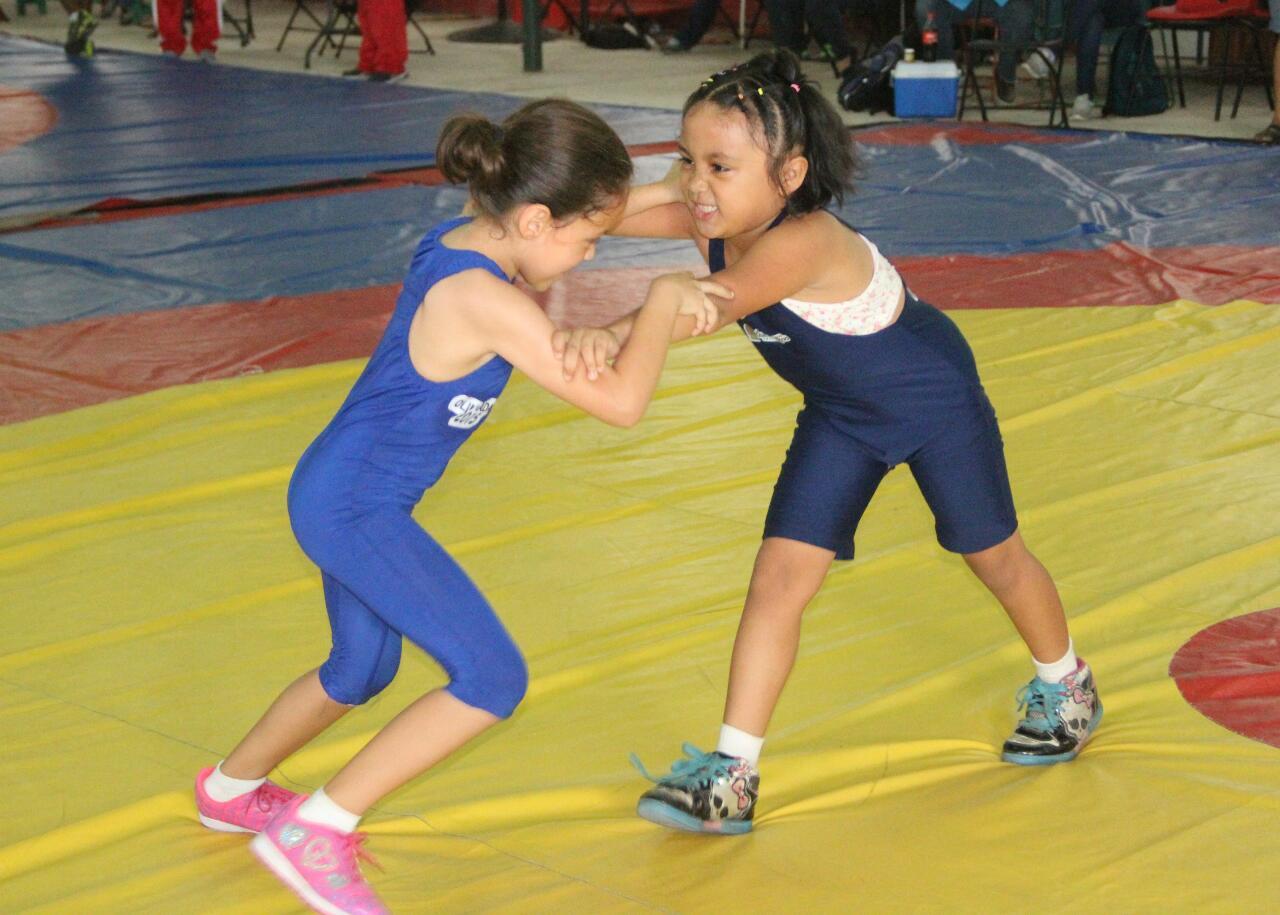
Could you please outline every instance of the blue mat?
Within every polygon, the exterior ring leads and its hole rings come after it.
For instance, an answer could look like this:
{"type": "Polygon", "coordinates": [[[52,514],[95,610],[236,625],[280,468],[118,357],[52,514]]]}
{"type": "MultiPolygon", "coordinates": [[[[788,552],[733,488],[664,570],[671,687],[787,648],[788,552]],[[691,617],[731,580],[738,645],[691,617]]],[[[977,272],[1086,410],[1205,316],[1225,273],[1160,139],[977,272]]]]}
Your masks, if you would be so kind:
{"type": "MultiPolygon", "coordinates": [[[[113,197],[144,199],[257,190],[368,175],[372,172],[432,164],[438,131],[448,117],[461,111],[476,111],[495,119],[504,117],[529,99],[262,71],[184,61],[155,56],[105,51],[86,61],[68,59],[59,47],[0,35],[0,85],[37,91],[58,109],[59,121],[50,133],[0,156],[0,218],[74,211],[113,197]]],[[[593,105],[629,145],[672,140],[679,130],[679,114],[669,110],[593,105]]]]}
{"type": "MultiPolygon", "coordinates": [[[[1145,248],[1277,244],[1276,212],[1280,211],[1280,153],[1247,146],[1109,134],[1087,134],[1076,144],[988,145],[949,149],[944,146],[867,146],[868,177],[840,214],[868,234],[888,255],[991,254],[1095,249],[1119,240],[1145,248]]],[[[461,211],[465,194],[455,187],[382,188],[167,216],[0,235],[0,270],[8,280],[0,328],[5,330],[79,317],[399,283],[418,238],[432,225],[461,211]]],[[[685,265],[697,256],[687,242],[606,239],[588,268],[685,265]]],[[[641,161],[641,179],[665,171],[665,162],[657,157],[641,161]]]]}

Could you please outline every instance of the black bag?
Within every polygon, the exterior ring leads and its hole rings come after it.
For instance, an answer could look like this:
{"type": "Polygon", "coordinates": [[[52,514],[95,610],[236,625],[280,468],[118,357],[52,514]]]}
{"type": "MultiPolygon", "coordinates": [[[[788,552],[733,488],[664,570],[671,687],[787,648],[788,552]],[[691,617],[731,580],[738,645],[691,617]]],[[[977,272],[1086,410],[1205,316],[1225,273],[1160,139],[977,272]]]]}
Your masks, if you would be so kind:
{"type": "Polygon", "coordinates": [[[598,49],[641,49],[649,46],[648,42],[631,23],[607,23],[590,26],[582,36],[583,42],[590,47],[598,49]]]}
{"type": "Polygon", "coordinates": [[[1166,82],[1155,65],[1153,43],[1150,33],[1143,25],[1123,27],[1111,53],[1107,96],[1104,110],[1106,114],[1127,117],[1152,115],[1164,112],[1168,107],[1168,95],[1166,82]]]}
{"type": "Polygon", "coordinates": [[[882,110],[894,114],[894,96],[891,84],[891,72],[903,55],[904,47],[901,36],[896,36],[873,55],[861,61],[841,84],[837,93],[839,103],[847,110],[874,113],[882,110]]]}

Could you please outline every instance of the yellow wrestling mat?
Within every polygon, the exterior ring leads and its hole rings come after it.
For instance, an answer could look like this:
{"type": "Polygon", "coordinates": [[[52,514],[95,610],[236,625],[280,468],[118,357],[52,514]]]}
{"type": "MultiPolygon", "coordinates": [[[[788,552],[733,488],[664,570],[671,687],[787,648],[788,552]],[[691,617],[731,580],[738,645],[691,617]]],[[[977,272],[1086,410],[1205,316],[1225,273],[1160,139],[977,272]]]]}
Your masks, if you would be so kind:
{"type": "MultiPolygon", "coordinates": [[[[419,520],[459,558],[497,608],[531,661],[532,691],[515,718],[387,800],[366,823],[386,872],[371,879],[395,913],[824,912],[1280,912],[1280,749],[1233,734],[1189,707],[1166,672],[1177,647],[1209,624],[1280,603],[1280,308],[1242,301],[1229,305],[951,312],[973,345],[1002,422],[1024,536],[1060,582],[1078,647],[1095,668],[1107,714],[1095,739],[1076,763],[1038,770],[1001,764],[997,748],[1015,722],[1013,696],[1032,671],[1009,622],[961,562],[935,545],[930,515],[905,468],[888,477],[859,532],[859,561],[838,565],[808,613],[800,659],[766,744],[756,831],[745,838],[713,838],[666,832],[632,815],[645,783],[626,761],[629,750],[663,772],[686,739],[707,749],[718,732],[732,638],[772,483],[789,439],[798,399],[733,331],[676,347],[652,412],[634,431],[616,431],[576,413],[517,376],[490,419],[419,508],[419,520]]],[[[0,428],[0,825],[0,913],[286,913],[299,905],[247,852],[245,837],[213,833],[198,825],[190,789],[195,772],[227,752],[284,684],[323,659],[328,641],[319,577],[290,535],[283,498],[293,462],[334,412],[361,365],[349,362],[171,389],[0,428]]],[[[412,649],[393,688],[285,764],[276,779],[296,789],[317,787],[384,722],[443,675],[412,649]]]]}

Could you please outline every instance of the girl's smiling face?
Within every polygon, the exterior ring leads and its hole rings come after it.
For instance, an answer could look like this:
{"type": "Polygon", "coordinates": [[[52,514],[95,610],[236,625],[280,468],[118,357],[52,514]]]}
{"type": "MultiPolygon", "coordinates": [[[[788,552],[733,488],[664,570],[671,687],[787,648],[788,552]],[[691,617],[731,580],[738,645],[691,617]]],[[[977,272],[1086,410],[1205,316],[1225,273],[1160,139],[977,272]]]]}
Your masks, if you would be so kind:
{"type": "Polygon", "coordinates": [[[723,109],[712,103],[703,102],[692,107],[684,117],[678,148],[683,168],[681,187],[699,235],[705,238],[730,238],[764,230],[783,208],[798,163],[800,180],[804,175],[803,158],[793,156],[783,167],[783,188],[771,178],[770,157],[744,113],[735,108],[723,109]]]}

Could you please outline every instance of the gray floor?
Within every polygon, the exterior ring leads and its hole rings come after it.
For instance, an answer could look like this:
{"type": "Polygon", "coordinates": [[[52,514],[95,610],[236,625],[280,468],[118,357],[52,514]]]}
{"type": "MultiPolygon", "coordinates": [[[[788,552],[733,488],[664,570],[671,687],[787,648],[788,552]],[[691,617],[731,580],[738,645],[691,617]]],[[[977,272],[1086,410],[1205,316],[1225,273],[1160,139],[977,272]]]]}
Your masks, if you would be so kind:
{"type": "MultiPolygon", "coordinates": [[[[692,89],[711,72],[730,66],[769,44],[761,39],[745,52],[727,34],[712,31],[708,42],[682,55],[663,55],[650,50],[612,51],[590,49],[572,37],[545,43],[543,73],[523,73],[521,47],[514,45],[483,45],[449,41],[448,34],[483,21],[427,14],[419,18],[438,51],[434,56],[411,54],[409,83],[418,86],[508,93],[525,96],[567,96],[576,100],[677,108],[692,89]]],[[[1270,114],[1261,85],[1248,87],[1237,119],[1229,118],[1230,96],[1221,121],[1213,121],[1214,88],[1206,76],[1187,79],[1187,107],[1151,117],[1072,122],[1077,127],[1247,139],[1269,122],[1270,114]]],[[[291,0],[259,0],[253,5],[257,39],[242,49],[233,37],[222,39],[218,65],[313,74],[318,77],[333,77],[354,63],[355,49],[347,49],[339,60],[330,54],[314,59],[311,70],[303,71],[303,55],[312,35],[291,32],[281,52],[274,50],[293,7],[291,0]]],[[[0,24],[0,31],[62,43],[66,27],[66,16],[53,1],[45,17],[30,9],[25,17],[16,17],[13,0],[0,0],[12,21],[0,24]]],[[[159,54],[158,43],[145,28],[104,21],[94,37],[99,47],[159,54]]],[[[1044,125],[1047,112],[999,110],[991,113],[991,119],[1009,123],[1044,125]]],[[[834,95],[836,81],[827,65],[814,61],[807,73],[834,95]]],[[[844,113],[850,125],[891,120],[888,116],[844,113]]],[[[1027,80],[1019,85],[1019,100],[1037,98],[1038,86],[1027,80]]],[[[410,30],[410,49],[420,49],[422,41],[410,30]]],[[[227,0],[230,10],[240,9],[240,0],[227,0]]],[[[976,107],[965,120],[978,120],[976,107]]],[[[323,3],[313,2],[314,9],[323,10],[323,3]]]]}

